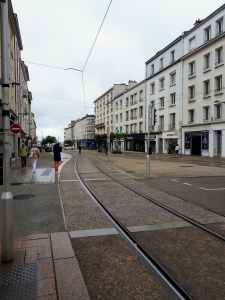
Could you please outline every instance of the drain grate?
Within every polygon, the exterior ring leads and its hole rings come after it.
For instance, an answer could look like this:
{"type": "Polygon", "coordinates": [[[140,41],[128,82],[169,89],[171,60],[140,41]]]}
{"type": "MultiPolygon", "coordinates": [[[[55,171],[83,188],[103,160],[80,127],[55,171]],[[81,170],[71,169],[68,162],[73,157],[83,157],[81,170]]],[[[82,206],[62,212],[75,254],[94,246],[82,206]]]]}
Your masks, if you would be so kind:
{"type": "Polygon", "coordinates": [[[20,266],[0,267],[0,299],[9,300],[19,300],[23,299],[30,300],[37,300],[37,263],[29,264],[20,266]]]}
{"type": "Polygon", "coordinates": [[[21,194],[23,195],[19,195],[13,196],[13,199],[17,200],[21,200],[33,198],[35,195],[29,194],[21,194]]]}
{"type": "Polygon", "coordinates": [[[48,168],[41,174],[39,175],[42,176],[48,176],[52,173],[53,169],[54,168],[48,168]]]}

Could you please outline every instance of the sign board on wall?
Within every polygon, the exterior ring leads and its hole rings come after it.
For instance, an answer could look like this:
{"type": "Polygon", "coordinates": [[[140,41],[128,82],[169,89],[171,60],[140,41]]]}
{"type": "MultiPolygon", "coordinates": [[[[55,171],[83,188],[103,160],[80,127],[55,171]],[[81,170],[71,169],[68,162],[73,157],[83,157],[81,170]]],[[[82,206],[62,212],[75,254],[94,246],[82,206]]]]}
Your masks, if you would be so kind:
{"type": "Polygon", "coordinates": [[[202,133],[202,156],[209,156],[208,146],[209,136],[209,132],[207,131],[203,132],[202,133]]]}

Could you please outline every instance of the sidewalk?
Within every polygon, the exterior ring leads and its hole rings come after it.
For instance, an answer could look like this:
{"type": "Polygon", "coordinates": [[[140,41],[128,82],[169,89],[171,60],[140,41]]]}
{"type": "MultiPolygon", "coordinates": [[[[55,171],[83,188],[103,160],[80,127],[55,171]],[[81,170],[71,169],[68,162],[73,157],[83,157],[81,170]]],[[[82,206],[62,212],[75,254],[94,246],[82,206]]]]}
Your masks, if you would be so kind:
{"type": "MultiPolygon", "coordinates": [[[[42,152],[37,165],[37,169],[36,173],[32,173],[31,163],[28,158],[26,168],[21,168],[19,159],[17,168],[16,161],[12,161],[11,174],[11,191],[14,197],[19,199],[14,201],[14,215],[15,215],[13,227],[14,233],[14,260],[9,263],[0,263],[0,299],[25,299],[54,300],[58,299],[67,300],[71,299],[80,300],[89,298],[78,264],[74,254],[68,233],[65,225],[60,202],[61,201],[58,186],[59,175],[55,175],[53,167],[53,158],[51,153],[42,152]],[[36,233],[40,231],[40,221],[42,234],[36,233]],[[23,195],[22,199],[18,198],[23,195]],[[31,232],[35,233],[30,235],[31,232]]],[[[66,162],[71,159],[71,155],[62,152],[62,163],[59,169],[61,171],[66,162]]],[[[2,194],[2,185],[0,191],[2,194]]]]}

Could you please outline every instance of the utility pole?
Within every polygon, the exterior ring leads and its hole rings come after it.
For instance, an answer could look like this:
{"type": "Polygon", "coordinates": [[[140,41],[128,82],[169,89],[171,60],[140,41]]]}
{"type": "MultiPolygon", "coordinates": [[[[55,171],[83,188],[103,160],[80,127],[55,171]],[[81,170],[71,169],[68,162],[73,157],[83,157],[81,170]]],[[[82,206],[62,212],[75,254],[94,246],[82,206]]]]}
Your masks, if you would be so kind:
{"type": "Polygon", "coordinates": [[[107,139],[108,153],[108,163],[110,160],[110,128],[108,125],[107,130],[107,139]]]}
{"type": "Polygon", "coordinates": [[[150,125],[150,118],[151,114],[150,112],[151,108],[149,103],[148,107],[147,116],[147,130],[148,134],[147,141],[147,149],[146,164],[146,176],[148,176],[149,178],[150,174],[150,157],[149,153],[150,139],[149,129],[150,125]]]}
{"type": "Polygon", "coordinates": [[[3,193],[1,199],[1,261],[6,262],[13,260],[13,199],[12,194],[10,190],[10,151],[9,147],[10,141],[9,142],[10,119],[9,94],[9,69],[8,46],[8,0],[1,0],[1,53],[2,75],[2,105],[3,139],[3,193]]]}

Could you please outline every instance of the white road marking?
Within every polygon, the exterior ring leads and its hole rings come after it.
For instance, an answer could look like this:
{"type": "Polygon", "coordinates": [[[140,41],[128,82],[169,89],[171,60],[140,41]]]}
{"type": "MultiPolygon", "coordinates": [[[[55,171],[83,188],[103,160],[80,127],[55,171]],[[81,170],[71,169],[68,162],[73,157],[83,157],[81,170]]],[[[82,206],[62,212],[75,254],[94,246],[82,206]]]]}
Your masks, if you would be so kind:
{"type": "Polygon", "coordinates": [[[209,189],[201,187],[199,187],[200,189],[213,191],[220,190],[225,190],[225,188],[219,188],[213,189],[209,189]]]}
{"type": "Polygon", "coordinates": [[[107,178],[94,178],[92,179],[84,179],[84,181],[92,181],[105,180],[110,180],[107,178]]]}
{"type": "Polygon", "coordinates": [[[192,186],[192,184],[186,183],[182,183],[186,185],[192,186]]]}
{"type": "Polygon", "coordinates": [[[67,182],[76,181],[80,181],[78,180],[60,180],[60,182],[67,182]]]}
{"type": "Polygon", "coordinates": [[[178,180],[172,179],[170,180],[177,182],[178,182],[178,180]]]}

